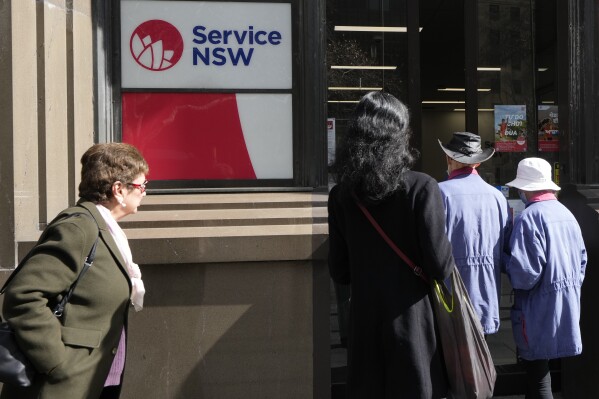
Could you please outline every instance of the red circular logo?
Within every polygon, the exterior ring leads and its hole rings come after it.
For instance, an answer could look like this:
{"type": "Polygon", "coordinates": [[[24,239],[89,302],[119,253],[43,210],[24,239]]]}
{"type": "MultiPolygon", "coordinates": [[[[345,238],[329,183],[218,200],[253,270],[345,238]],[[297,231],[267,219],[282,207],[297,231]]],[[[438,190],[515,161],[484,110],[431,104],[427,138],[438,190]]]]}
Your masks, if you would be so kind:
{"type": "Polygon", "coordinates": [[[149,20],[139,25],[132,34],[130,41],[130,50],[133,57],[139,65],[149,70],[156,71],[162,71],[170,68],[176,64],[180,59],[182,55],[184,46],[183,39],[179,31],[171,24],[162,20],[149,20]]]}

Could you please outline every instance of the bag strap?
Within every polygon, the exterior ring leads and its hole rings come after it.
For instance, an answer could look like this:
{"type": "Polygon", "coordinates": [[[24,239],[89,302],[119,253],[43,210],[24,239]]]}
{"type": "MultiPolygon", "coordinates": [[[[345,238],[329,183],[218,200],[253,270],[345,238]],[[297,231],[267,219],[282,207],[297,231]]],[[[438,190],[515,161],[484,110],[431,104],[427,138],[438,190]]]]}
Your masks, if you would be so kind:
{"type": "Polygon", "coordinates": [[[415,275],[421,278],[424,282],[429,283],[427,276],[423,272],[422,268],[414,264],[409,257],[407,257],[388,236],[370,213],[359,200],[354,192],[352,194],[356,203],[360,209],[379,234],[385,241],[402,260],[411,268],[415,275]]]}
{"type": "MultiPolygon", "coordinates": [[[[92,219],[98,227],[98,234],[90,251],[84,261],[84,265],[76,280],[71,285],[65,295],[58,304],[54,307],[53,312],[56,317],[61,317],[64,311],[66,305],[70,299],[78,283],[92,265],[94,261],[99,238],[100,230],[96,220],[88,213],[84,212],[78,212],[67,215],[59,216],[52,221],[48,227],[58,221],[78,215],[84,215],[92,219]]],[[[4,293],[9,284],[16,275],[21,269],[24,264],[33,254],[34,250],[31,250],[19,264],[7,280],[0,290],[0,295],[4,293]]],[[[45,236],[46,236],[49,229],[47,227],[46,229],[38,241],[40,244],[45,236]]]]}
{"type": "MultiPolygon", "coordinates": [[[[433,286],[437,296],[447,312],[452,314],[454,307],[454,300],[453,289],[451,293],[446,286],[444,282],[439,282],[435,280],[433,282],[433,286]],[[447,298],[451,299],[449,304],[447,298]]],[[[454,269],[452,273],[457,273],[456,269],[454,269]]]]}
{"type": "Polygon", "coordinates": [[[98,243],[99,232],[94,243],[88,255],[85,259],[83,267],[77,278],[70,287],[66,294],[61,300],[54,308],[53,312],[56,317],[60,318],[62,315],[66,306],[70,299],[77,285],[82,278],[92,265],[95,259],[95,255],[98,243]]]}

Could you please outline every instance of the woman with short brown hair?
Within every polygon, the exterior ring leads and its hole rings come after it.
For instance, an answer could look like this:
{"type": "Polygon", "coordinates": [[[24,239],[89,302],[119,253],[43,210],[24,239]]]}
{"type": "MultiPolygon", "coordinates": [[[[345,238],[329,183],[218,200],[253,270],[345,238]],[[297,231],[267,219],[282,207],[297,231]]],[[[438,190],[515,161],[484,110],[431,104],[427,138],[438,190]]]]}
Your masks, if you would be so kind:
{"type": "Polygon", "coordinates": [[[131,303],[137,312],[142,309],[145,290],[138,265],[134,263],[127,239],[117,221],[136,211],[145,195],[149,167],[140,152],[133,146],[122,143],[107,143],[93,145],[82,157],[81,183],[79,187],[80,199],[76,205],[61,212],[49,225],[36,245],[11,278],[6,289],[3,307],[3,315],[15,332],[17,342],[37,372],[32,385],[26,388],[4,385],[0,398],[39,399],[67,398],[72,399],[119,398],[125,360],[128,311],[131,303]],[[80,280],[61,318],[56,317],[52,310],[57,301],[78,277],[87,256],[97,239],[97,245],[94,263],[80,280]]]}

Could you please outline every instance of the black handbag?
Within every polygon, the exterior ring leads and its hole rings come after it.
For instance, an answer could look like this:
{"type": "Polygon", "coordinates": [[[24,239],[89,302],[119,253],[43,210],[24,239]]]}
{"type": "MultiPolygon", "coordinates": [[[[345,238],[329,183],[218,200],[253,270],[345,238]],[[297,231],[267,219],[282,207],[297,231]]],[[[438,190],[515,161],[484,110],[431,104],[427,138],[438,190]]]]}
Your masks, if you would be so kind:
{"type": "Polygon", "coordinates": [[[9,384],[24,387],[31,385],[35,374],[35,370],[26,357],[21,351],[16,342],[14,332],[6,322],[0,322],[0,381],[9,384]]]}
{"type": "Polygon", "coordinates": [[[492,397],[496,380],[496,370],[484,336],[483,329],[471,302],[458,270],[454,268],[450,277],[451,285],[451,292],[444,282],[434,281],[433,305],[435,312],[435,319],[440,332],[441,343],[451,392],[453,398],[475,399],[486,399],[492,397]]]}
{"type": "MultiPolygon", "coordinates": [[[[450,391],[450,398],[457,399],[487,399],[492,397],[496,380],[496,372],[490,352],[484,336],[483,330],[458,270],[454,267],[450,277],[451,285],[451,291],[444,282],[432,281],[432,301],[435,319],[441,340],[441,346],[446,368],[450,391]]],[[[429,280],[420,267],[416,266],[396,245],[387,235],[365,207],[354,197],[357,205],[379,234],[402,260],[429,286],[429,280]]]]}
{"type": "MultiPolygon", "coordinates": [[[[34,367],[20,349],[17,343],[14,331],[5,320],[0,323],[0,382],[21,387],[26,387],[31,385],[35,376],[36,372],[34,367]]],[[[89,253],[85,259],[83,268],[76,279],[69,288],[61,300],[53,309],[54,315],[59,318],[62,316],[65,307],[74,291],[77,284],[93,263],[98,242],[99,235],[95,241],[89,253]]],[[[31,251],[19,264],[15,270],[10,276],[0,291],[0,295],[4,293],[7,287],[14,277],[21,269],[24,264],[29,258],[33,251],[31,251]]],[[[84,215],[91,217],[88,213],[75,213],[67,216],[84,215]]],[[[38,243],[43,241],[43,234],[38,243]]]]}

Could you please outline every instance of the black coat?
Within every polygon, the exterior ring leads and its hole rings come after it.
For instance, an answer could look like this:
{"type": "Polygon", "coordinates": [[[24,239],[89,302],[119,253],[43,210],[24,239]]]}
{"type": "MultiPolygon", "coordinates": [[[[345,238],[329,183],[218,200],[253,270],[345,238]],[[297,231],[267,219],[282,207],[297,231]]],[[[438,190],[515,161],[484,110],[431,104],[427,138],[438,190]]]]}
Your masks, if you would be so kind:
{"type": "MultiPolygon", "coordinates": [[[[335,282],[351,284],[351,296],[348,350],[348,398],[441,398],[446,396],[447,384],[442,356],[435,331],[432,306],[429,298],[430,286],[417,277],[381,237],[363,214],[351,196],[337,186],[331,190],[329,198],[329,238],[330,242],[329,265],[331,276],[335,282]]],[[[386,233],[405,254],[432,279],[446,279],[453,268],[451,247],[445,233],[445,215],[437,182],[425,174],[409,171],[406,177],[407,188],[376,204],[363,203],[386,233]]]]}

